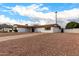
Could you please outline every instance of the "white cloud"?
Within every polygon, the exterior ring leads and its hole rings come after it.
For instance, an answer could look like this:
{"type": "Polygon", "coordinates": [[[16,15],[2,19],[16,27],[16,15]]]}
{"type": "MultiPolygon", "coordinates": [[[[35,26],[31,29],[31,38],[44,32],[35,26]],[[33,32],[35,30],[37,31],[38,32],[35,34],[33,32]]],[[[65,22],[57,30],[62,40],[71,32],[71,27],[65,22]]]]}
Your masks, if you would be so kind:
{"type": "Polygon", "coordinates": [[[42,4],[38,4],[40,5],[34,4],[31,5],[26,7],[28,9],[35,10],[44,5],[42,4]]]}
{"type": "Polygon", "coordinates": [[[79,16],[79,8],[75,8],[70,10],[65,10],[61,12],[58,13],[58,18],[78,18],[79,16]]]}
{"type": "Polygon", "coordinates": [[[6,23],[7,24],[11,24],[18,23],[16,21],[9,18],[3,15],[0,15],[0,24],[6,23]]]}
{"type": "MultiPolygon", "coordinates": [[[[17,6],[12,9],[12,11],[17,12],[21,15],[24,16],[34,17],[43,18],[50,18],[50,14],[49,16],[50,13],[43,14],[45,13],[41,12],[40,11],[40,10],[45,11],[43,10],[48,10],[48,8],[46,7],[41,8],[39,7],[43,5],[42,4],[38,5],[34,4],[33,5],[25,7],[19,6],[17,6]]],[[[52,11],[52,16],[54,14],[52,11]]]]}
{"type": "Polygon", "coordinates": [[[26,24],[26,21],[22,21],[24,20],[20,21],[14,19],[10,19],[10,18],[3,15],[0,15],[0,24],[9,24],[13,25],[14,24],[22,24],[22,25],[26,24]]]}
{"type": "Polygon", "coordinates": [[[42,10],[40,11],[46,11],[50,10],[46,7],[44,7],[40,9],[42,10]]]}
{"type": "MultiPolygon", "coordinates": [[[[36,17],[41,18],[45,19],[43,18],[48,19],[54,19],[55,15],[55,13],[54,12],[50,12],[46,13],[40,12],[40,10],[50,10],[46,7],[40,8],[40,6],[44,6],[40,4],[40,5],[33,4],[33,5],[25,7],[21,6],[17,6],[12,9],[12,11],[16,12],[23,16],[36,17]],[[38,10],[38,11],[37,12],[37,10],[38,10]]],[[[70,10],[66,10],[59,12],[58,13],[58,18],[71,18],[78,17],[79,13],[79,9],[72,9],[70,10]]]]}

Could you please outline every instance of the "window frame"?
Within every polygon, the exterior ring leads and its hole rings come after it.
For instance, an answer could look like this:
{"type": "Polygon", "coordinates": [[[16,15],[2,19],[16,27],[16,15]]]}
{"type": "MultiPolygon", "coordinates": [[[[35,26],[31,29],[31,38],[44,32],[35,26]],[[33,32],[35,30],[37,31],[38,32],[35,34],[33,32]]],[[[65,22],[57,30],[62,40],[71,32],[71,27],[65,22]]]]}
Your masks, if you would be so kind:
{"type": "Polygon", "coordinates": [[[45,27],[45,30],[51,30],[51,27],[45,27]]]}

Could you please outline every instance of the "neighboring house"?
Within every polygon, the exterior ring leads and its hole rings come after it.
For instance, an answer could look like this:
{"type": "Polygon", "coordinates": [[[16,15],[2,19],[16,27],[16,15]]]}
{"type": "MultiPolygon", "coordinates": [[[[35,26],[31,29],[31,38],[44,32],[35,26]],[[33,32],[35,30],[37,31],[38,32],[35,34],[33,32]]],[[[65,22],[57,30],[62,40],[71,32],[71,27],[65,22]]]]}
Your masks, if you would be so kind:
{"type": "Polygon", "coordinates": [[[12,31],[13,26],[11,25],[4,24],[0,24],[0,32],[12,32],[13,30],[12,31]]]}
{"type": "Polygon", "coordinates": [[[48,25],[35,25],[31,26],[25,25],[18,25],[14,26],[17,27],[18,32],[44,32],[48,33],[46,32],[50,33],[61,32],[61,27],[57,24],[50,24],[48,25]]]}

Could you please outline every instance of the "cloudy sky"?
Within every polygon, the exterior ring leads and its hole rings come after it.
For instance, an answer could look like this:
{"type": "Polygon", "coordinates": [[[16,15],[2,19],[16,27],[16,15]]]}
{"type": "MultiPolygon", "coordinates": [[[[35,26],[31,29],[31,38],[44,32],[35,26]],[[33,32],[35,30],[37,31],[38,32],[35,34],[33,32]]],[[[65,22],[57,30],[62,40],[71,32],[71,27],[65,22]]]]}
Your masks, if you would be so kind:
{"type": "Polygon", "coordinates": [[[36,24],[41,24],[39,25],[48,24],[54,24],[55,22],[55,11],[59,12],[57,14],[57,23],[63,27],[65,27],[66,23],[68,23],[70,21],[74,21],[79,22],[79,4],[77,3],[2,3],[4,4],[0,3],[0,24],[4,23],[11,24],[24,24],[22,25],[27,24],[31,25],[36,24]]]}

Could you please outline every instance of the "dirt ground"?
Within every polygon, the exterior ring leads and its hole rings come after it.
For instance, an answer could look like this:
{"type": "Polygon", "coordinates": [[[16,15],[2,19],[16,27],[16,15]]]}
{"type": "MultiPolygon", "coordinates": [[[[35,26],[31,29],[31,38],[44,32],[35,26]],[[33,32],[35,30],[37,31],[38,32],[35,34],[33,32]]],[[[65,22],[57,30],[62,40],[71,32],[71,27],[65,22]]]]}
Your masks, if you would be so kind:
{"type": "Polygon", "coordinates": [[[11,33],[13,32],[9,33],[0,33],[0,37],[8,36],[19,35],[23,34],[27,34],[29,33],[23,32],[17,32],[19,33],[15,32],[11,33]]]}
{"type": "MultiPolygon", "coordinates": [[[[0,37],[0,42],[9,40],[13,40],[16,39],[14,40],[19,39],[29,37],[35,36],[43,34],[46,34],[44,33],[25,33],[27,34],[23,33],[25,34],[21,33],[23,34],[19,33],[15,35],[13,33],[10,35],[0,37]],[[19,35],[18,36],[18,34],[19,34],[19,35]]],[[[10,33],[9,32],[9,34],[10,34],[10,33]]]]}
{"type": "Polygon", "coordinates": [[[22,38],[20,39],[13,40],[9,40],[1,42],[0,43],[0,55],[9,56],[79,56],[79,33],[46,33],[44,34],[35,36],[22,38]]]}

